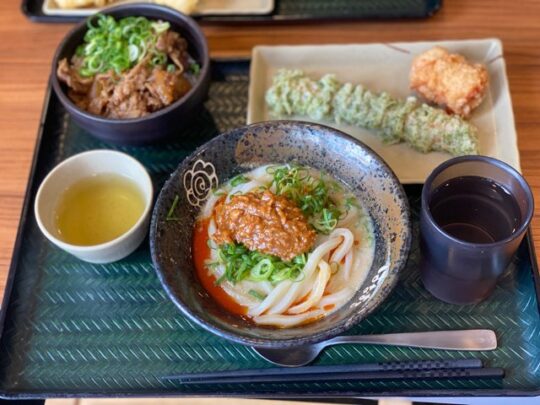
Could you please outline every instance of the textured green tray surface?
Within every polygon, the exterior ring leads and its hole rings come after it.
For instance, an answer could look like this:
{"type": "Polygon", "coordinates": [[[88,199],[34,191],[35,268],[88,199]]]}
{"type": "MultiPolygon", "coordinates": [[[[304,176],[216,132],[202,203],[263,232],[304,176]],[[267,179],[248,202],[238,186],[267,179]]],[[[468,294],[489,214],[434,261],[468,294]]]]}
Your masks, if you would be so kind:
{"type": "MultiPolygon", "coordinates": [[[[191,386],[160,380],[161,376],[177,373],[264,367],[269,367],[250,348],[228,342],[204,331],[182,316],[165,294],[152,267],[147,242],[128,258],[113,264],[93,265],[82,262],[54,247],[40,233],[30,210],[23,232],[14,286],[7,310],[7,318],[0,344],[0,392],[11,395],[23,394],[112,395],[238,393],[243,395],[273,393],[372,392],[436,390],[441,391],[479,389],[540,390],[540,322],[530,263],[525,245],[489,300],[474,306],[453,306],[435,300],[422,288],[418,272],[418,186],[408,187],[415,226],[412,254],[397,288],[377,312],[351,330],[351,334],[471,328],[494,328],[499,338],[500,348],[491,352],[473,353],[355,345],[334,347],[325,351],[317,363],[330,364],[428,359],[480,357],[490,366],[506,368],[507,376],[504,381],[486,380],[287,384],[191,386]]],[[[214,79],[205,109],[178,142],[152,147],[115,147],[138,158],[150,171],[157,189],[183,158],[197,146],[220,132],[245,123],[248,82],[248,63],[221,63],[214,65],[214,79]]],[[[113,147],[94,139],[74,125],[53,96],[49,106],[31,199],[40,181],[55,164],[73,154],[90,149],[113,147]]]]}
{"type": "Polygon", "coordinates": [[[427,0],[334,0],[330,1],[326,0],[277,0],[275,14],[279,16],[308,16],[313,18],[334,16],[345,17],[362,17],[366,18],[373,17],[418,16],[425,15],[429,6],[427,0]]]}

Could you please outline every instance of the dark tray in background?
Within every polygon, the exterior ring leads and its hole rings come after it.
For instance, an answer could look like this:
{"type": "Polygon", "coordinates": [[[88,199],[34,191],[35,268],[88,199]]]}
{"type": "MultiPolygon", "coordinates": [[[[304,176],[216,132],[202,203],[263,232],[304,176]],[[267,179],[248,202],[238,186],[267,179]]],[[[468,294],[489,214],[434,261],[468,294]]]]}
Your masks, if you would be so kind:
{"type": "Polygon", "coordinates": [[[34,197],[40,182],[53,167],[68,156],[90,149],[108,148],[121,150],[139,159],[148,169],[158,191],[166,178],[193,149],[222,131],[245,124],[249,62],[243,61],[213,62],[213,81],[205,108],[190,128],[178,135],[178,141],[151,147],[117,147],[96,140],[73,124],[54,94],[48,93],[2,309],[0,325],[0,397],[12,398],[70,396],[110,396],[215,395],[272,397],[381,396],[443,396],[540,395],[540,323],[536,259],[530,238],[526,238],[509,270],[500,281],[493,296],[479,305],[455,306],[435,300],[421,285],[418,269],[419,255],[417,241],[420,185],[406,185],[414,221],[414,241],[410,258],[396,289],[375,313],[350,330],[349,334],[361,334],[453,329],[490,328],[496,330],[500,346],[497,350],[479,353],[361,345],[336,346],[325,350],[316,364],[337,364],[410,360],[480,357],[489,366],[506,368],[505,380],[434,380],[331,383],[189,385],[161,380],[160,376],[182,373],[268,367],[250,348],[229,342],[204,331],[182,316],[165,294],[152,267],[147,241],[128,258],[113,264],[95,265],[82,262],[50,244],[39,231],[33,213],[34,197]]]}
{"type": "MultiPolygon", "coordinates": [[[[227,23],[242,23],[287,22],[317,20],[335,20],[420,18],[428,17],[435,13],[442,5],[442,0],[275,0],[275,7],[272,13],[265,15],[225,15],[213,16],[207,15],[196,18],[202,22],[227,23]]],[[[44,14],[42,10],[43,0],[22,0],[21,10],[31,21],[52,23],[63,22],[72,22],[79,21],[85,17],[75,16],[55,16],[44,14]]]]}

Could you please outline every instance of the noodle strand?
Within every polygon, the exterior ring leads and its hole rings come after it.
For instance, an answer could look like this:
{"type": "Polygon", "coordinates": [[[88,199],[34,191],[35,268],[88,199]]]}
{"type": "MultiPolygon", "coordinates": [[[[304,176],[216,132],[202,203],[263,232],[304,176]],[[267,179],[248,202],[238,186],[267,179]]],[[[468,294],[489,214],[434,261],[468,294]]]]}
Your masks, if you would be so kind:
{"type": "Polygon", "coordinates": [[[317,305],[321,299],[324,293],[326,286],[331,275],[330,268],[327,262],[322,260],[319,264],[319,271],[317,279],[313,288],[311,292],[305,301],[299,304],[288,309],[288,314],[299,314],[304,312],[308,310],[312,307],[317,305]]]}

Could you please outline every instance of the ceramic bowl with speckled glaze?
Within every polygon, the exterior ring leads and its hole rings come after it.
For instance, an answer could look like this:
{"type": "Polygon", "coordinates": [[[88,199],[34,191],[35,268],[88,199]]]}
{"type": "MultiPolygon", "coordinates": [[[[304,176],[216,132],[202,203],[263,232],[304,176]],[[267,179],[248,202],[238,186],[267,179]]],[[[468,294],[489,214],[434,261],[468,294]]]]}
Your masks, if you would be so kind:
{"type": "Polygon", "coordinates": [[[325,340],[343,332],[372,313],[391,292],[407,259],[411,241],[411,233],[408,202],[404,191],[393,172],[379,156],[362,143],[336,129],[316,124],[293,121],[272,121],[259,123],[235,129],[216,137],[199,148],[182,162],[163,187],[154,209],[150,233],[151,254],[158,275],[168,295],[186,316],[209,331],[236,342],[257,347],[284,348],[325,340]],[[192,237],[195,220],[212,189],[238,174],[266,164],[292,163],[309,166],[327,173],[344,183],[356,194],[372,217],[375,234],[375,258],[365,280],[351,300],[335,312],[315,322],[287,329],[280,329],[258,326],[225,310],[212,299],[199,282],[192,260],[192,237]],[[177,203],[175,209],[177,220],[168,222],[166,218],[175,198],[177,203]]]}

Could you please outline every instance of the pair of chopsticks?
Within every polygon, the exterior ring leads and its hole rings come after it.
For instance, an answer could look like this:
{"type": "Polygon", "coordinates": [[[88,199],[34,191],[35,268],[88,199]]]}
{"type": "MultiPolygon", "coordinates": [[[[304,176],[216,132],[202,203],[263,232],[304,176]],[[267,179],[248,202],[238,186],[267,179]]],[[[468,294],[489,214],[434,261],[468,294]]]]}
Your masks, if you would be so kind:
{"type": "Polygon", "coordinates": [[[504,378],[504,370],[500,368],[484,368],[481,359],[435,360],[382,363],[377,363],[325,366],[312,366],[293,368],[274,368],[238,370],[204,373],[181,374],[162,377],[163,379],[180,381],[185,384],[247,383],[270,383],[327,381],[363,381],[447,379],[504,378]]]}

